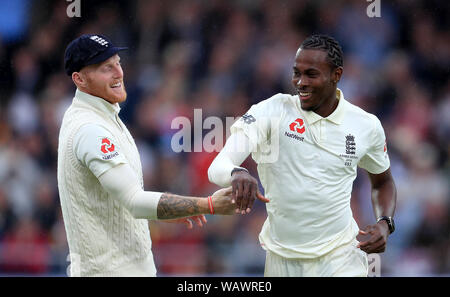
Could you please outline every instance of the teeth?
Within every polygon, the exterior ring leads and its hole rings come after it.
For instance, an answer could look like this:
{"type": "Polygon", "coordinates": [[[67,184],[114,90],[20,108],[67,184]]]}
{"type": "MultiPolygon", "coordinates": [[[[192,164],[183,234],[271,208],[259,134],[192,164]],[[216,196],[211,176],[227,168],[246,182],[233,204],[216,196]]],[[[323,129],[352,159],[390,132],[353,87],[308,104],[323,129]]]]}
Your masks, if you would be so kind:
{"type": "Polygon", "coordinates": [[[113,87],[120,87],[121,85],[120,81],[119,83],[117,83],[111,86],[111,87],[115,88],[113,87]]]}
{"type": "Polygon", "coordinates": [[[305,97],[311,95],[311,93],[305,93],[299,92],[300,96],[305,97]]]}

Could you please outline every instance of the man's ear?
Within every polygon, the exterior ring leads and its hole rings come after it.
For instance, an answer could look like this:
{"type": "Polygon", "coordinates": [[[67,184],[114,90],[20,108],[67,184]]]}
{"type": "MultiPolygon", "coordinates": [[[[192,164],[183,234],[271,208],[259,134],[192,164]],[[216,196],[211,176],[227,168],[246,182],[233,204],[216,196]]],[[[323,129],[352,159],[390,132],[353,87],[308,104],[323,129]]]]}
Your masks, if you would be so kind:
{"type": "Polygon", "coordinates": [[[87,83],[86,78],[86,77],[83,73],[79,72],[73,72],[72,75],[72,79],[75,84],[78,87],[85,87],[87,83]]]}
{"type": "Polygon", "coordinates": [[[342,76],[343,71],[343,67],[341,66],[340,66],[336,68],[332,71],[332,80],[334,83],[338,83],[340,80],[342,76]]]}

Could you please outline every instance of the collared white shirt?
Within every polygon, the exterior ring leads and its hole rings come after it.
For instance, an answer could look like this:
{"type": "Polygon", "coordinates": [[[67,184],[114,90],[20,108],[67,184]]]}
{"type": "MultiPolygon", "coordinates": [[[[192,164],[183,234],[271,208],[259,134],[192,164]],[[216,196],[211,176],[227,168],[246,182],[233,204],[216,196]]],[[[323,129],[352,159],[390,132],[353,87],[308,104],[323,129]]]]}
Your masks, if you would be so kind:
{"type": "Polygon", "coordinates": [[[357,174],[357,166],[362,167],[371,173],[378,174],[387,170],[390,164],[386,149],[386,142],[384,132],[380,122],[377,118],[345,100],[342,91],[338,89],[337,96],[339,103],[335,111],[325,118],[311,111],[302,110],[298,96],[278,94],[251,107],[247,113],[231,127],[231,132],[244,131],[256,149],[251,155],[258,165],[258,173],[265,192],[265,196],[271,200],[266,204],[268,217],[259,236],[262,247],[287,258],[314,258],[325,254],[333,249],[354,239],[359,231],[350,207],[352,186],[357,174]]]}
{"type": "MultiPolygon", "coordinates": [[[[78,160],[92,172],[97,178],[108,170],[122,163],[128,163],[115,136],[110,132],[111,128],[103,126],[97,123],[89,123],[82,126],[77,132],[74,137],[74,152],[78,160]]],[[[120,107],[118,103],[112,104],[100,98],[92,96],[78,90],[73,100],[76,105],[78,101],[87,103],[93,108],[100,110],[103,115],[110,118],[113,121],[123,130],[122,123],[118,117],[120,111],[120,107]]]]}

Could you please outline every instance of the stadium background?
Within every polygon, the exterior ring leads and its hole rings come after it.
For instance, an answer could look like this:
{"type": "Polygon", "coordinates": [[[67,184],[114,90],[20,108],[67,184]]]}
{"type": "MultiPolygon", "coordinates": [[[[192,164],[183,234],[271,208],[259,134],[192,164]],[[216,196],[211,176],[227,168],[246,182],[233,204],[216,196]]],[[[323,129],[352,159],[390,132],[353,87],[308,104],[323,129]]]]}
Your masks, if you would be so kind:
{"type": "MultiPolygon", "coordinates": [[[[0,0],[0,275],[66,275],[68,250],[58,196],[56,176],[57,140],[61,118],[74,93],[74,86],[63,70],[63,53],[68,42],[83,33],[104,33],[117,44],[128,46],[131,50],[122,54],[128,100],[122,106],[121,116],[135,137],[142,158],[146,189],[192,195],[206,195],[218,188],[207,181],[207,168],[217,153],[174,153],[170,146],[171,137],[177,130],[170,130],[171,120],[177,116],[193,117],[193,108],[201,108],[204,116],[240,116],[253,104],[280,92],[293,93],[290,83],[291,69],[295,53],[302,40],[313,33],[326,33],[338,39],[344,50],[344,75],[339,85],[348,100],[380,117],[386,131],[393,175],[397,186],[398,196],[396,215],[397,231],[389,238],[388,249],[381,257],[382,275],[393,276],[450,275],[450,87],[449,72],[450,66],[449,1],[381,1],[381,18],[369,18],[366,13],[368,1],[167,1],[81,1],[81,18],[68,18],[66,10],[71,1],[0,0]]],[[[258,244],[257,236],[265,218],[265,207],[259,202],[248,216],[208,217],[207,227],[188,230],[183,226],[158,222],[150,222],[155,260],[160,275],[262,276],[265,254],[258,244]]],[[[370,198],[370,186],[366,173],[360,172],[353,188],[352,209],[359,225],[364,226],[374,221],[370,198]]],[[[256,175],[255,165],[249,158],[245,165],[256,175]]]]}

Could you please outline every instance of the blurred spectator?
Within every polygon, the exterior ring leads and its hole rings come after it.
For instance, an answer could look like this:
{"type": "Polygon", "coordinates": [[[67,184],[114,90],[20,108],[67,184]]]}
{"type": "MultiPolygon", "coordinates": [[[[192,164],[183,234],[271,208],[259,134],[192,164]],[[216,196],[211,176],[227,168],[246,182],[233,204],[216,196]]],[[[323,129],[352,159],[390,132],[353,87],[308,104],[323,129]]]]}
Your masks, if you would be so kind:
{"type": "Polygon", "coordinates": [[[7,233],[3,239],[2,250],[0,258],[0,266],[2,271],[13,274],[41,274],[47,272],[49,261],[49,245],[48,235],[40,230],[37,223],[28,218],[22,218],[14,228],[7,233]]]}
{"type": "MultiPolygon", "coordinates": [[[[146,189],[204,196],[218,188],[207,180],[207,168],[217,153],[205,151],[175,153],[171,147],[172,136],[179,130],[171,128],[172,120],[182,116],[188,118],[192,126],[185,136],[191,136],[193,151],[195,144],[194,109],[201,109],[202,121],[211,116],[221,118],[226,136],[226,117],[234,119],[242,115],[250,106],[279,92],[294,92],[290,84],[294,54],[304,38],[318,32],[334,35],[344,47],[344,76],[339,86],[350,101],[378,116],[385,126],[392,171],[399,192],[396,216],[397,230],[389,239],[387,251],[382,255],[382,275],[450,275],[450,59],[449,2],[441,0],[419,1],[381,1],[381,18],[369,18],[366,13],[368,2],[357,0],[333,1],[279,1],[175,0],[97,1],[81,7],[81,18],[69,18],[66,13],[68,2],[49,0],[3,1],[0,7],[0,274],[67,275],[68,251],[56,184],[56,162],[59,126],[63,115],[72,100],[73,86],[63,71],[63,52],[68,42],[83,33],[101,32],[131,49],[122,56],[128,99],[121,107],[121,115],[134,136],[141,155],[146,189]]],[[[209,217],[205,228],[186,231],[183,226],[158,222],[150,222],[155,259],[160,275],[263,275],[265,254],[257,239],[265,217],[264,206],[257,203],[249,216],[209,217]]],[[[352,209],[360,227],[374,222],[368,177],[358,174],[352,197],[352,209]]],[[[256,174],[256,167],[250,157],[244,165],[256,174]]],[[[201,142],[210,130],[202,129],[201,142]]]]}

